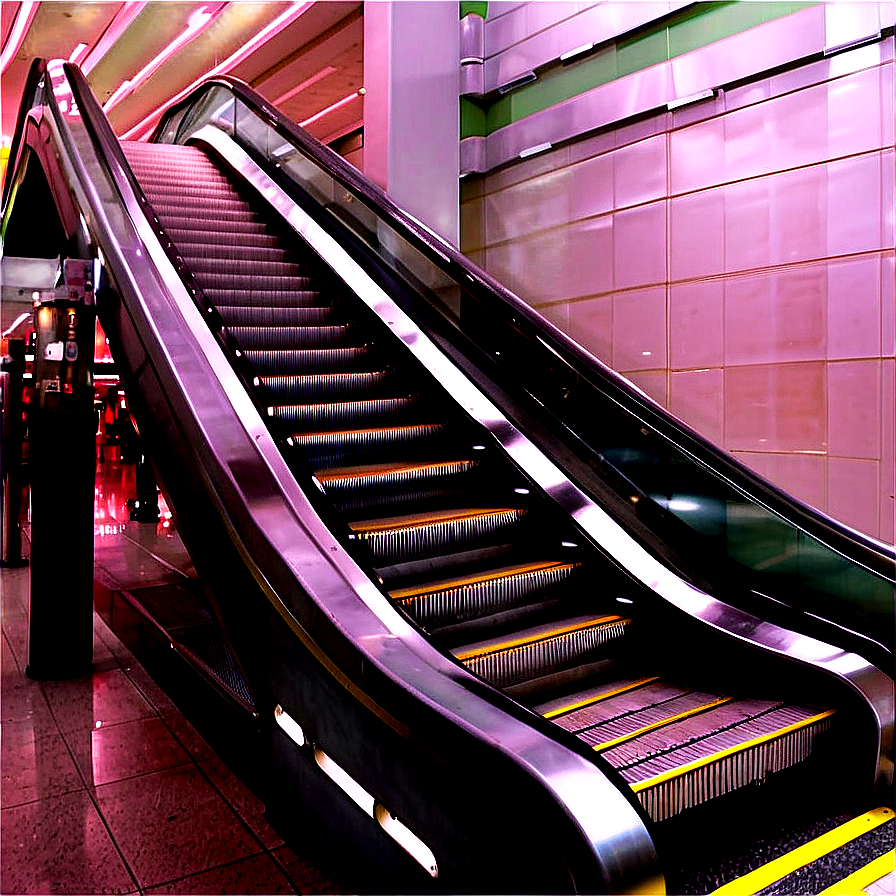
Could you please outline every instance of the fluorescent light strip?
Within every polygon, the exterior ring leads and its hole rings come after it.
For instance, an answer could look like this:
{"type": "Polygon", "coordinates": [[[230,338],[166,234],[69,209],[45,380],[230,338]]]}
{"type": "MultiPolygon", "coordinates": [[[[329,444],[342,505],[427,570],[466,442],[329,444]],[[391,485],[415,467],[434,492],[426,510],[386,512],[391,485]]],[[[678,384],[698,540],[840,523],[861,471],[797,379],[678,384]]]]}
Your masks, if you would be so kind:
{"type": "Polygon", "coordinates": [[[299,127],[306,127],[333,112],[345,106],[364,95],[364,87],[356,91],[312,116],[299,123],[299,127]]]}
{"type": "Polygon", "coordinates": [[[129,0],[120,7],[98,42],[91,50],[83,61],[81,67],[84,74],[88,74],[105,56],[118,41],[141,12],[146,4],[146,0],[129,0]]]}
{"type": "Polygon", "coordinates": [[[578,57],[592,51],[597,44],[593,43],[588,43],[562,54],[559,58],[560,62],[565,64],[578,57]]]}
{"type": "Polygon", "coordinates": [[[37,11],[39,3],[32,0],[24,0],[20,4],[12,27],[7,40],[0,54],[0,73],[4,72],[20,49],[26,34],[37,11]]]}
{"type": "Polygon", "coordinates": [[[107,113],[138,86],[158,70],[161,66],[184,46],[209,27],[228,4],[224,3],[217,3],[209,12],[204,5],[190,15],[187,26],[182,33],[133,77],[124,81],[114,92],[103,105],[103,110],[107,113]]]}
{"type": "Polygon", "coordinates": [[[293,741],[300,746],[304,746],[306,740],[304,732],[300,725],[285,712],[279,704],[275,708],[274,713],[276,722],[293,741]]]}
{"type": "Polygon", "coordinates": [[[548,150],[552,148],[552,143],[546,142],[534,146],[524,150],[519,153],[519,158],[524,159],[548,150]]]}
{"type": "Polygon", "coordinates": [[[166,103],[145,118],[122,135],[123,139],[137,139],[147,134],[165,111],[185,97],[209,77],[228,71],[243,61],[265,43],[297,19],[314,5],[314,0],[305,0],[305,2],[294,3],[280,16],[259,32],[238,50],[224,61],[208,71],[166,103]]]}
{"type": "Polygon", "coordinates": [[[2,338],[7,338],[18,326],[31,317],[31,312],[27,312],[21,314],[2,335],[2,338]]]}
{"type": "Polygon", "coordinates": [[[88,50],[88,43],[80,42],[72,52],[68,60],[70,63],[77,64],[84,55],[85,51],[88,50]]]}
{"type": "Polygon", "coordinates": [[[302,91],[337,71],[336,67],[327,66],[314,75],[302,82],[273,101],[275,106],[292,98],[302,91]]]}

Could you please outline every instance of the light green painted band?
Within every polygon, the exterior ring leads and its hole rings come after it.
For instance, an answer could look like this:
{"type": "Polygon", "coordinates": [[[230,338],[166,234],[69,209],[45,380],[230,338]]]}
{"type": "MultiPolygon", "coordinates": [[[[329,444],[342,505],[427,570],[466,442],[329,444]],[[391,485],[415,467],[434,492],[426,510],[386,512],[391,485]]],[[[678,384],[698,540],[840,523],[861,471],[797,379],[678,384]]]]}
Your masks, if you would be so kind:
{"type": "Polygon", "coordinates": [[[471,136],[488,136],[501,128],[601,85],[676,57],[770,21],[819,4],[814,0],[807,2],[702,2],[685,7],[669,16],[610,42],[579,62],[552,68],[538,79],[490,102],[461,97],[461,139],[471,136]]]}
{"type": "Polygon", "coordinates": [[[484,19],[487,17],[488,5],[487,0],[460,0],[459,6],[460,10],[460,18],[464,18],[467,14],[473,14],[478,15],[484,19]]]}

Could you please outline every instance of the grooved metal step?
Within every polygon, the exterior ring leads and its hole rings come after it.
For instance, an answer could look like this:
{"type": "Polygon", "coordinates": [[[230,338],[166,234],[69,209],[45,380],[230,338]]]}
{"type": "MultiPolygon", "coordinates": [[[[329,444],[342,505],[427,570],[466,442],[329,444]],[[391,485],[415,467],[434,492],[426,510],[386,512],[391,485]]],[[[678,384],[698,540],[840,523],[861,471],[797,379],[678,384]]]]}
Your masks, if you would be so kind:
{"type": "Polygon", "coordinates": [[[325,400],[336,400],[349,397],[364,399],[380,392],[389,375],[388,371],[370,371],[366,372],[346,372],[323,374],[289,376],[285,375],[272,376],[268,375],[259,378],[277,404],[296,404],[309,403],[314,398],[325,400]]]}
{"type": "Polygon", "coordinates": [[[285,422],[299,432],[309,432],[333,428],[350,424],[366,423],[372,426],[387,421],[408,410],[414,404],[415,396],[408,397],[339,402],[272,406],[268,408],[268,415],[274,419],[285,422]]]}
{"type": "Polygon", "coordinates": [[[616,615],[586,615],[514,633],[510,635],[452,649],[452,654],[472,671],[498,687],[504,688],[543,677],[581,665],[597,661],[602,656],[602,648],[623,637],[630,620],[616,615]]]}
{"type": "Polygon", "coordinates": [[[436,511],[353,522],[349,524],[355,536],[366,544],[377,561],[402,559],[406,560],[434,554],[448,554],[456,552],[487,536],[510,527],[521,519],[526,510],[511,508],[494,508],[436,511]]]}

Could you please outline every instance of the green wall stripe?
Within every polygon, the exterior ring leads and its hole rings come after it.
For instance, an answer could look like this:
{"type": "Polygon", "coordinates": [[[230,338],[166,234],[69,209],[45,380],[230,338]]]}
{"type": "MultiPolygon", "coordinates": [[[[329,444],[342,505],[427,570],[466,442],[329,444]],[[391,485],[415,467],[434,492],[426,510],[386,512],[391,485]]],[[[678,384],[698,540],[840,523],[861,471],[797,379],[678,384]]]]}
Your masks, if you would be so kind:
{"type": "Polygon", "coordinates": [[[460,19],[469,14],[480,15],[483,19],[487,17],[488,8],[488,4],[487,0],[460,0],[459,6],[460,8],[460,19]]]}
{"type": "Polygon", "coordinates": [[[703,2],[686,7],[661,21],[647,26],[608,44],[584,59],[566,66],[553,67],[538,79],[488,103],[461,98],[461,137],[486,136],[533,113],[546,109],[598,86],[739,33],[769,21],[817,5],[817,0],[801,2],[740,2],[703,2]],[[475,105],[477,112],[464,111],[465,102],[475,105]]]}

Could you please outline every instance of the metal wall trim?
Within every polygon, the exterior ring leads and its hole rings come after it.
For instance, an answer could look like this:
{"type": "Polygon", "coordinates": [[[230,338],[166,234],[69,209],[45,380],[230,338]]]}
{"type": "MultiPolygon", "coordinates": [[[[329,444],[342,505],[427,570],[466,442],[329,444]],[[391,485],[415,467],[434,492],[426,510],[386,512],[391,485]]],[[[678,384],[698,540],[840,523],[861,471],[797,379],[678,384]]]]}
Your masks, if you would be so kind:
{"type": "MultiPolygon", "coordinates": [[[[753,79],[799,61],[822,57],[826,47],[843,40],[854,41],[857,30],[866,31],[865,14],[860,12],[861,23],[824,4],[775,20],[668,61],[600,86],[507,126],[484,138],[467,138],[462,141],[461,159],[477,160],[464,152],[463,146],[469,139],[485,140],[484,158],[479,158],[480,167],[461,166],[461,173],[484,173],[519,159],[521,154],[532,147],[548,143],[556,145],[646,114],[666,112],[669,103],[712,89],[717,91],[727,85],[753,79]]],[[[891,4],[870,4],[878,13],[878,32],[893,27],[894,9],[891,4]]]]}

